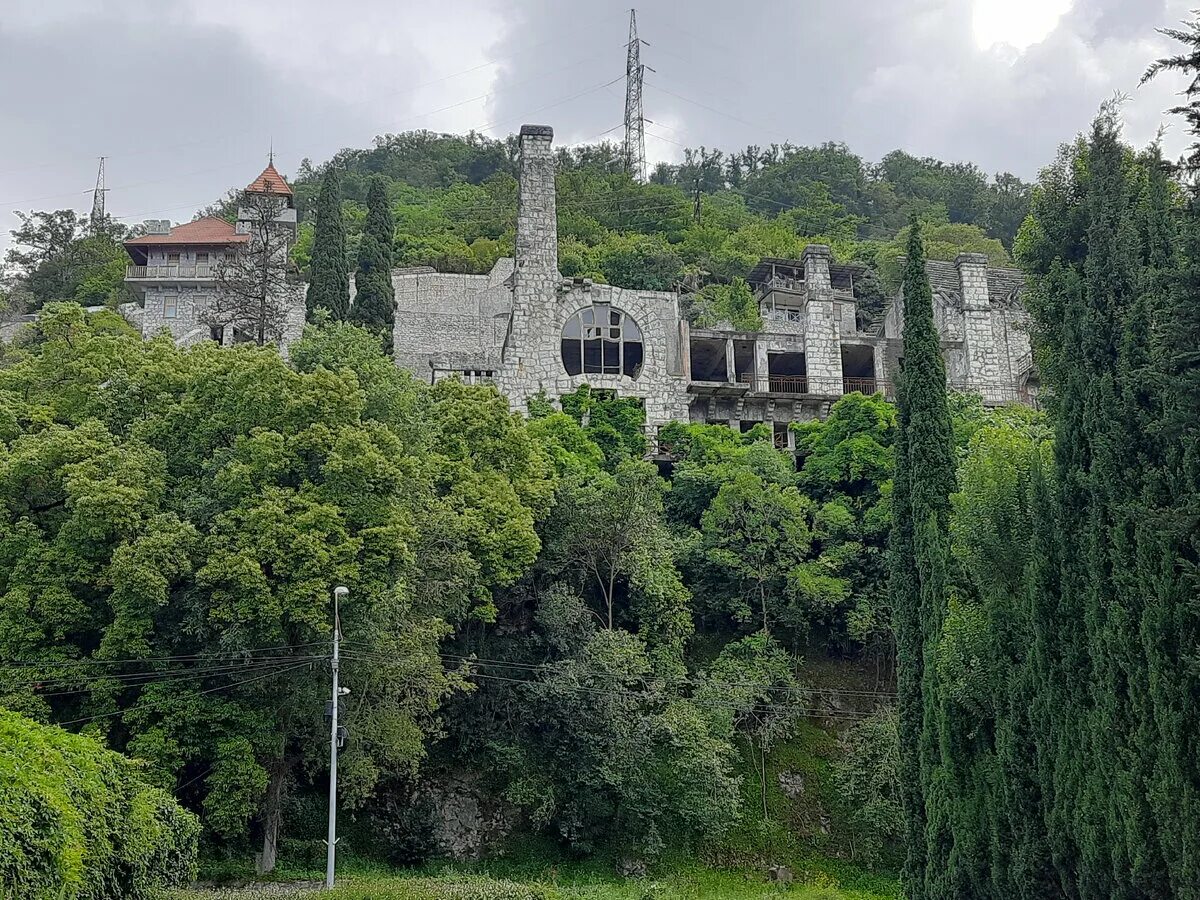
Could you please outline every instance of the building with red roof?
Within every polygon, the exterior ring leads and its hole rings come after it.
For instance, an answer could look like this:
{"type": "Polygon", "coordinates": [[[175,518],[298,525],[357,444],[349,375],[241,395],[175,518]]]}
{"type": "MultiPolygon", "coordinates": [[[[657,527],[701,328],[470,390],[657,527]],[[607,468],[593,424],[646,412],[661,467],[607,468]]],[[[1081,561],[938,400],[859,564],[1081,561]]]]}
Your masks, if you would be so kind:
{"type": "MultiPolygon", "coordinates": [[[[283,231],[288,248],[295,241],[297,221],[293,191],[271,162],[244,190],[236,223],[212,215],[174,226],[163,220],[147,220],[140,234],[123,242],[130,259],[125,280],[140,299],[142,332],[147,337],[166,329],[181,346],[209,339],[226,344],[252,339],[230,323],[223,323],[211,312],[222,304],[216,302],[221,283],[222,267],[232,262],[238,252],[244,252],[255,242],[255,229],[264,228],[261,216],[253,209],[263,197],[278,198],[276,215],[269,226],[283,231]]],[[[296,337],[303,325],[303,300],[298,306],[288,298],[290,332],[296,337]]]]}

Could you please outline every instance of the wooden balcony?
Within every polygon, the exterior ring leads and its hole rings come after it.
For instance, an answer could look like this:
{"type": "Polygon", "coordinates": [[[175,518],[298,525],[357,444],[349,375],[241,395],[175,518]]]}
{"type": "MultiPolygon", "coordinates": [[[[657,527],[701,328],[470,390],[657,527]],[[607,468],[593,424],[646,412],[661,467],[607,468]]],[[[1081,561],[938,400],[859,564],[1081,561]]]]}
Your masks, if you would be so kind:
{"type": "Polygon", "coordinates": [[[132,281],[163,281],[186,280],[211,280],[217,277],[217,266],[210,264],[162,264],[158,265],[127,265],[125,280],[132,281]]]}

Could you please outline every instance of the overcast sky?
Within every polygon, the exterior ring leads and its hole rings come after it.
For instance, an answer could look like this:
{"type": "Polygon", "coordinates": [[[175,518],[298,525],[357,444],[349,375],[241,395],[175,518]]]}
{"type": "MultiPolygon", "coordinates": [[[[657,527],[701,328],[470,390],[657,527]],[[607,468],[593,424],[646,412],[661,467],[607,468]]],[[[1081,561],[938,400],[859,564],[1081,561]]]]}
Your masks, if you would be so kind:
{"type": "MultiPolygon", "coordinates": [[[[574,0],[155,0],[153,4],[98,0],[3,0],[0,33],[0,246],[7,245],[14,209],[90,208],[97,156],[107,156],[108,210],[132,223],[149,217],[188,221],[195,210],[259,174],[272,142],[280,169],[290,175],[304,156],[320,163],[341,147],[367,147],[375,134],[421,128],[460,132],[473,128],[501,137],[528,121],[553,125],[559,143],[621,138],[627,6],[574,0]]],[[[680,158],[683,145],[739,149],[750,143],[843,141],[871,161],[896,148],[1034,178],[1062,143],[1087,126],[1099,103],[1119,91],[1132,96],[1124,108],[1127,138],[1141,145],[1153,138],[1182,83],[1172,76],[1138,89],[1138,78],[1152,59],[1173,47],[1154,30],[1187,18],[1187,0],[649,0],[637,0],[646,76],[647,150],[651,160],[680,158]]],[[[1164,140],[1171,156],[1187,141],[1175,123],[1164,140]]]]}

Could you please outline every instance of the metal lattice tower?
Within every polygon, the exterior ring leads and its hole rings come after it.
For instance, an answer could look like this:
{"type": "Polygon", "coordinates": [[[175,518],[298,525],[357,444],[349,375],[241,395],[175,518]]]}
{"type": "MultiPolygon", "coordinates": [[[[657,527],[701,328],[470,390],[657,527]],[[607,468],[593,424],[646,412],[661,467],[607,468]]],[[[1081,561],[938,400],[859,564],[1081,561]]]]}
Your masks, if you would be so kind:
{"type": "Polygon", "coordinates": [[[640,62],[640,47],[643,42],[638,37],[635,8],[631,10],[627,51],[624,150],[626,169],[635,180],[644,181],[646,174],[644,116],[642,96],[645,65],[640,62]]]}
{"type": "Polygon", "coordinates": [[[89,220],[89,226],[92,234],[97,234],[103,229],[106,220],[105,203],[105,157],[101,156],[99,160],[99,165],[95,190],[94,189],[92,209],[89,220]]]}

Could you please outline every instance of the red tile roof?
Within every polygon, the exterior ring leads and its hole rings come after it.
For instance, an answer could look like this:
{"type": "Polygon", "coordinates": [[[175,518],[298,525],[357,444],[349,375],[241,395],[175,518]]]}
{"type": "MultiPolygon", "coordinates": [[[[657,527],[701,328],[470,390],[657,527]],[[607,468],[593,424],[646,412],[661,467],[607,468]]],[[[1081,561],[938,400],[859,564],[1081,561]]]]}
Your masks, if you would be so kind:
{"type": "Polygon", "coordinates": [[[273,164],[269,164],[257,178],[247,186],[246,191],[251,192],[265,192],[270,191],[277,194],[292,195],[292,190],[275,168],[273,164]]]}
{"type": "Polygon", "coordinates": [[[185,245],[190,244],[207,245],[226,245],[234,243],[244,243],[249,241],[249,235],[236,233],[235,226],[222,219],[209,216],[172,228],[168,234],[149,234],[129,239],[124,242],[126,246],[158,245],[169,244],[185,245]]]}

